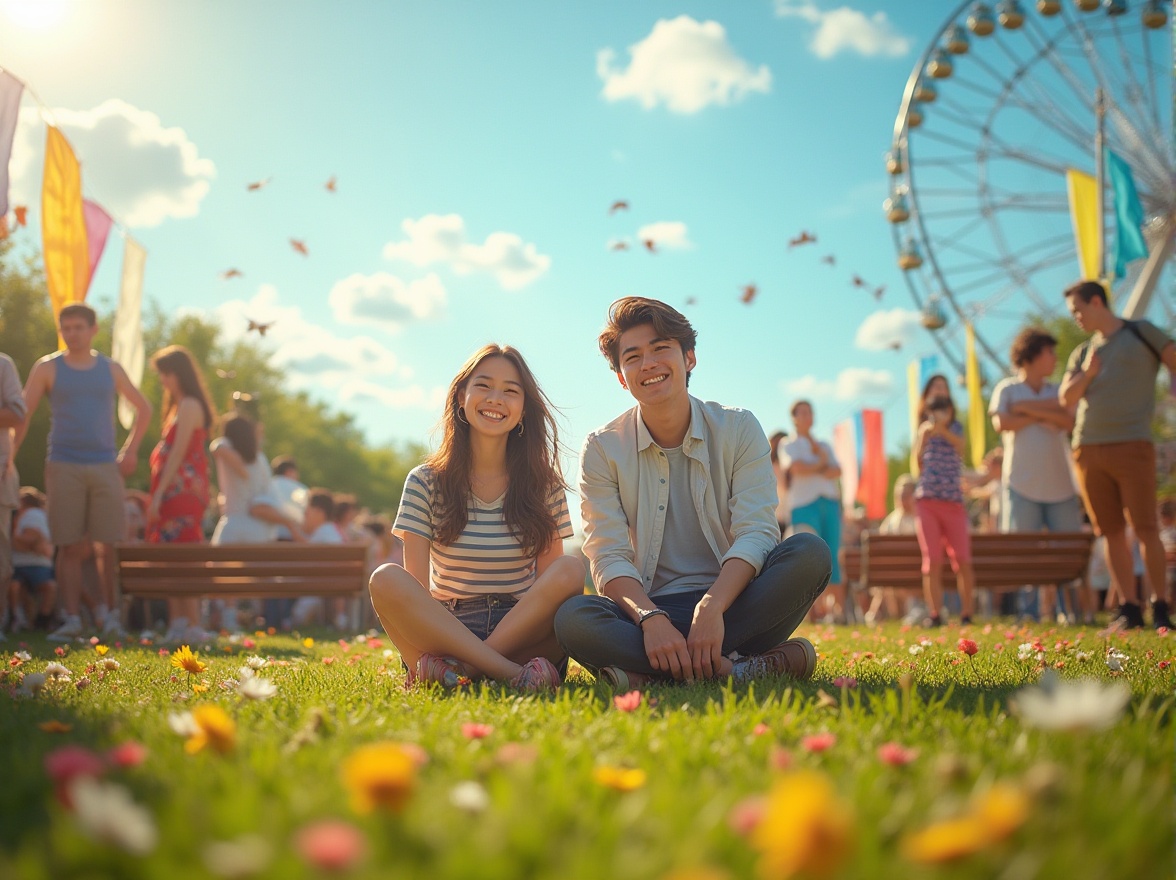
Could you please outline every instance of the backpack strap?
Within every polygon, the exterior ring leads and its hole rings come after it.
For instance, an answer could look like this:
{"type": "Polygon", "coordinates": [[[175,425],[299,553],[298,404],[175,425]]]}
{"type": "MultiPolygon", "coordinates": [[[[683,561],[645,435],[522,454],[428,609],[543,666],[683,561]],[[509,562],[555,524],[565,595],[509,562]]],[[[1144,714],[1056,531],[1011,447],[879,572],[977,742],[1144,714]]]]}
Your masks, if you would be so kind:
{"type": "Polygon", "coordinates": [[[1162,363],[1162,357],[1156,349],[1143,335],[1137,326],[1137,322],[1124,319],[1124,324],[1138,340],[1144,344],[1158,361],[1162,363]]]}

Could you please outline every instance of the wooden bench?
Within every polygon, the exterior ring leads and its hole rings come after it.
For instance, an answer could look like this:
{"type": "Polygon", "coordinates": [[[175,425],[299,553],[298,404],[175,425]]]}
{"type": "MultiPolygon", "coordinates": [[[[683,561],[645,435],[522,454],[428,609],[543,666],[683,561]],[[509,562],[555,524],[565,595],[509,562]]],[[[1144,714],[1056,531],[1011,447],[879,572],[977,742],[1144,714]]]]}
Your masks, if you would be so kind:
{"type": "Polygon", "coordinates": [[[188,598],[201,597],[266,598],[312,596],[356,598],[367,588],[367,547],[355,544],[299,544],[285,541],[259,544],[227,544],[223,545],[150,543],[120,544],[116,546],[116,579],[123,595],[151,598],[188,598]]]}
{"type": "MultiPolygon", "coordinates": [[[[1086,532],[1070,533],[971,534],[972,560],[975,576],[975,586],[979,589],[1012,589],[1027,585],[1063,584],[1086,576],[1094,535],[1086,532]]],[[[863,535],[861,552],[862,588],[885,587],[903,589],[922,589],[921,555],[916,535],[885,535],[868,532],[863,535]]],[[[943,567],[943,589],[958,590],[949,560],[945,556],[943,567]]]]}

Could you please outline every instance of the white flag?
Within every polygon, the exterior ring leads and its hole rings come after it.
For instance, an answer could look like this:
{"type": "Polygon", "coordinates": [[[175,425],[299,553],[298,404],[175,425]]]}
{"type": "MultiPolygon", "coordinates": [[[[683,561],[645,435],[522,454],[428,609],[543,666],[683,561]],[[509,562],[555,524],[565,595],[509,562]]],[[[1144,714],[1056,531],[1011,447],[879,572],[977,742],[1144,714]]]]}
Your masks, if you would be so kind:
{"type": "MultiPolygon", "coordinates": [[[[120,297],[112,331],[112,356],[124,369],[133,384],[137,387],[141,385],[145,364],[145,355],[141,319],[141,305],[146,251],[128,235],[125,241],[120,297]]],[[[125,400],[120,398],[118,414],[123,427],[130,430],[137,411],[125,400]]]]}

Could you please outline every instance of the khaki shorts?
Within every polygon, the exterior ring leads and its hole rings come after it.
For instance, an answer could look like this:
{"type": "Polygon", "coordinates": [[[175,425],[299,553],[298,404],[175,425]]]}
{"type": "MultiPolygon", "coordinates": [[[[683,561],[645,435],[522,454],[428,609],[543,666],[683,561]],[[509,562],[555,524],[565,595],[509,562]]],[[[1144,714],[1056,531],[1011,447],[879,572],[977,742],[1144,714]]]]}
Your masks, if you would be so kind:
{"type": "Polygon", "coordinates": [[[99,543],[115,543],[125,539],[125,519],[124,482],[116,463],[102,464],[77,464],[47,461],[45,472],[47,496],[47,513],[52,540],[55,545],[64,546],[78,543],[88,538],[99,543]]]}
{"type": "Polygon", "coordinates": [[[1122,533],[1128,520],[1137,533],[1157,530],[1156,458],[1154,444],[1148,440],[1116,443],[1078,446],[1073,452],[1080,491],[1097,535],[1122,533]]]}
{"type": "Polygon", "coordinates": [[[0,505],[0,584],[6,585],[12,576],[12,557],[11,534],[13,520],[15,512],[12,508],[0,505]]]}

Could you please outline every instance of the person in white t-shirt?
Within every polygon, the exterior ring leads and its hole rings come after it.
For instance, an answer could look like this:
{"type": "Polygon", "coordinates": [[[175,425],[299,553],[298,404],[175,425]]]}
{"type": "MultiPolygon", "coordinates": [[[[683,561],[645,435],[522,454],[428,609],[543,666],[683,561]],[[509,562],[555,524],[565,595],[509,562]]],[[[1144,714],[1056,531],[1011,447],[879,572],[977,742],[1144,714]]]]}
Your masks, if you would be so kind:
{"type": "MultiPolygon", "coordinates": [[[[336,506],[333,494],[326,489],[316,488],[307,490],[305,511],[303,516],[302,529],[308,543],[331,544],[342,544],[343,540],[333,521],[336,506]]],[[[323,622],[325,603],[322,598],[305,596],[295,600],[291,613],[292,623],[296,627],[323,622]]]]}
{"type": "MultiPolygon", "coordinates": [[[[1082,510],[1070,462],[1068,435],[1074,424],[1074,412],[1059,403],[1058,386],[1049,379],[1057,364],[1056,339],[1040,328],[1025,328],[1015,338],[1010,349],[1010,359],[1018,375],[999,381],[994,390],[988,407],[994,427],[1001,433],[1003,447],[1001,527],[1004,532],[1076,532],[1081,530],[1082,510]]],[[[1055,601],[1055,587],[1042,588],[1042,604],[1052,611],[1055,601]]]]}
{"type": "Polygon", "coordinates": [[[57,592],[53,556],[54,551],[45,507],[46,496],[34,487],[22,487],[19,498],[20,507],[12,534],[12,553],[13,574],[9,595],[13,632],[29,628],[21,588],[37,601],[33,627],[47,630],[53,618],[57,592]]]}

